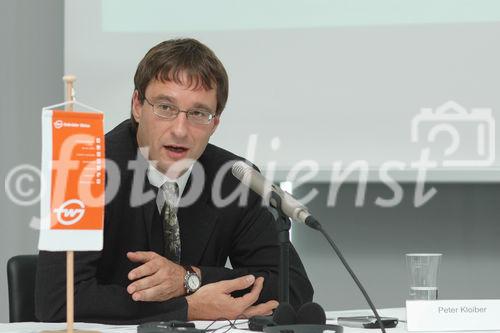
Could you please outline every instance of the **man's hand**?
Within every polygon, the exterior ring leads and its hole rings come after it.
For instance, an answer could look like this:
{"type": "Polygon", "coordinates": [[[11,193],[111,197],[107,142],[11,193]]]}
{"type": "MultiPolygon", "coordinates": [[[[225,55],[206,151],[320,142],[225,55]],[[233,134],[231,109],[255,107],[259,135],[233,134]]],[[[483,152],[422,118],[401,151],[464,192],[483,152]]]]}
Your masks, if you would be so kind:
{"type": "Polygon", "coordinates": [[[136,301],[164,301],[185,294],[184,283],[185,269],[179,265],[154,252],[145,252],[140,251],[136,252],[127,252],[128,259],[134,262],[142,263],[142,265],[130,271],[128,275],[129,280],[134,281],[127,288],[128,293],[132,295],[132,299],[136,301]]]}
{"type": "Polygon", "coordinates": [[[209,320],[228,319],[247,318],[257,315],[269,315],[278,306],[278,302],[273,300],[257,305],[252,305],[257,301],[263,286],[264,279],[260,277],[256,279],[251,274],[237,279],[221,281],[205,285],[193,294],[186,297],[188,304],[188,320],[209,320]],[[248,288],[254,284],[250,292],[240,297],[236,298],[231,296],[231,292],[248,288]]]}

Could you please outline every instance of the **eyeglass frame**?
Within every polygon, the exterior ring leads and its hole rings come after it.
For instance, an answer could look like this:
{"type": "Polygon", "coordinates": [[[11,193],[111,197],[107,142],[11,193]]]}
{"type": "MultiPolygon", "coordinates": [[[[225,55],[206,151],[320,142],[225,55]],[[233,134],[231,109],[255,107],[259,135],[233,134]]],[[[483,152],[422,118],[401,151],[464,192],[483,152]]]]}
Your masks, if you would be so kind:
{"type": "Polygon", "coordinates": [[[205,109],[198,108],[194,108],[186,110],[183,110],[174,104],[172,103],[160,103],[152,104],[144,95],[144,99],[153,109],[153,113],[157,116],[164,119],[169,120],[173,120],[178,117],[180,113],[185,113],[187,118],[190,123],[197,125],[209,125],[212,121],[212,120],[218,116],[205,109]],[[157,106],[161,104],[167,105],[176,111],[174,117],[170,118],[167,117],[158,113],[157,112],[157,106]],[[204,122],[202,123],[194,121],[193,118],[190,118],[190,112],[195,111],[206,113],[211,116],[206,123],[204,122]]]}

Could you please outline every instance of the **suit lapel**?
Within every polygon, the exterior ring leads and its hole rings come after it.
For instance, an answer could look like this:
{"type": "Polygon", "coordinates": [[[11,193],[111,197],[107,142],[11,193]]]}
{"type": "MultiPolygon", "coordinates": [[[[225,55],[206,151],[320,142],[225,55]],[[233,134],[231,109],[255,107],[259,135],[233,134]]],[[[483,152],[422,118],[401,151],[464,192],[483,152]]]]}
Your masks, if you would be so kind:
{"type": "MultiPolygon", "coordinates": [[[[109,137],[107,133],[106,143],[114,147],[119,144],[121,148],[125,147],[125,151],[117,153],[120,158],[116,158],[121,171],[128,176],[121,180],[130,185],[132,191],[133,185],[134,177],[144,177],[143,193],[152,190],[156,197],[157,188],[150,184],[147,174],[147,170],[149,163],[140,151],[136,139],[137,134],[136,129],[131,126],[130,120],[125,120],[118,128],[113,130],[119,131],[128,128],[126,135],[123,136],[124,140],[121,139],[122,135],[118,133],[120,140],[116,142],[112,140],[108,142],[109,137]],[[135,161],[139,163],[135,168],[135,172],[129,169],[129,161],[135,161]]],[[[142,217],[146,232],[146,240],[150,250],[160,254],[163,254],[163,234],[161,218],[158,211],[155,199],[148,201],[137,208],[137,213],[136,217],[139,221],[142,217]]]]}

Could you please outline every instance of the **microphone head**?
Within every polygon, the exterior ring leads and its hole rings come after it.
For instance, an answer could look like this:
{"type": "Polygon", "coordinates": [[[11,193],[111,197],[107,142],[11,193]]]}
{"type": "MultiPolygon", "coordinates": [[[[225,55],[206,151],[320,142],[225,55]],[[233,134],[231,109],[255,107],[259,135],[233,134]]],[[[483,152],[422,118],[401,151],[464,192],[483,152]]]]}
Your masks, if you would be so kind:
{"type": "Polygon", "coordinates": [[[252,169],[252,167],[242,161],[238,161],[234,163],[231,169],[232,173],[235,177],[241,181],[247,170],[252,169]]]}
{"type": "Polygon", "coordinates": [[[295,311],[293,307],[288,303],[280,303],[278,307],[274,310],[273,319],[273,320],[276,324],[277,325],[291,325],[296,323],[297,321],[297,316],[295,311]]]}
{"type": "Polygon", "coordinates": [[[302,305],[297,313],[297,324],[313,324],[324,325],[326,322],[326,315],[324,309],[318,304],[313,302],[309,302],[302,305]]]}

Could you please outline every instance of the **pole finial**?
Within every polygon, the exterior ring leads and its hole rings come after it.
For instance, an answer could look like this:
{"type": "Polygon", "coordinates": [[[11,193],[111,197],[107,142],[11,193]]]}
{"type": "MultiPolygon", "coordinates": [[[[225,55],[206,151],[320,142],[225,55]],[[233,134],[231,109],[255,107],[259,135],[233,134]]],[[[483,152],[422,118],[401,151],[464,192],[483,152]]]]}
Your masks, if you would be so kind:
{"type": "Polygon", "coordinates": [[[67,83],[72,83],[76,81],[76,76],[74,75],[66,75],[64,76],[63,77],[63,81],[65,81],[67,83]]]}
{"type": "MultiPolygon", "coordinates": [[[[75,100],[75,94],[73,86],[73,84],[76,80],[76,76],[72,75],[67,75],[63,76],[63,78],[64,83],[65,81],[66,89],[66,102],[73,101],[75,100]]],[[[73,106],[74,105],[70,104],[65,107],[66,111],[73,111],[73,106]]]]}

